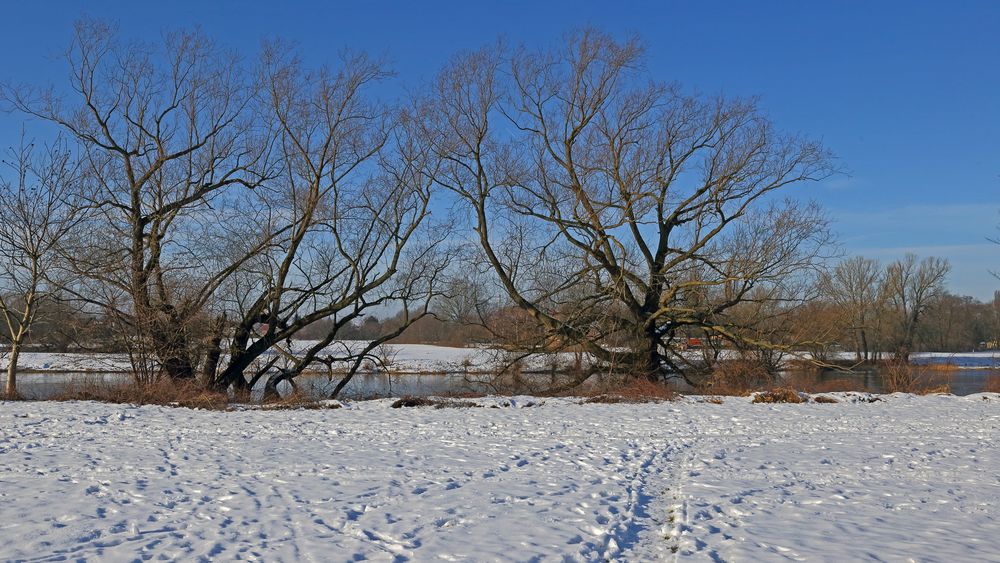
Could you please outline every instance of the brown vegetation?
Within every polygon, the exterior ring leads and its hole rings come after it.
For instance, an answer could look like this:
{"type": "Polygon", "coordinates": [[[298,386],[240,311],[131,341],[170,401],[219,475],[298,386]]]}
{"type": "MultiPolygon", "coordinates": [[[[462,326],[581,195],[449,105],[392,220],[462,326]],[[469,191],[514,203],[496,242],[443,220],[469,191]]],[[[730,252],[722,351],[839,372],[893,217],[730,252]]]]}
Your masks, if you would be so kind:
{"type": "Polygon", "coordinates": [[[759,362],[748,360],[723,360],[716,363],[712,372],[703,384],[698,389],[699,393],[724,395],[747,396],[752,392],[774,384],[774,376],[759,362]]]}
{"type": "Polygon", "coordinates": [[[756,394],[753,398],[752,402],[769,404],[774,403],[800,403],[805,402],[795,389],[788,387],[780,387],[764,392],[756,394]]]}
{"type": "Polygon", "coordinates": [[[432,407],[436,409],[451,408],[477,408],[482,406],[472,401],[461,401],[452,399],[432,397],[421,397],[407,396],[399,399],[391,404],[391,408],[416,407],[432,407]]]}
{"type": "Polygon", "coordinates": [[[924,364],[920,365],[921,370],[933,371],[950,372],[957,371],[961,368],[955,364],[949,363],[935,363],[931,364],[924,364]]]}
{"type": "Polygon", "coordinates": [[[983,391],[989,393],[1000,393],[1000,375],[991,375],[986,378],[983,391]]]}
{"type": "Polygon", "coordinates": [[[631,378],[625,382],[616,386],[606,385],[595,388],[590,391],[582,402],[584,404],[600,403],[605,404],[658,402],[673,400],[676,396],[675,392],[667,386],[644,378],[631,378]]]}
{"type": "Polygon", "coordinates": [[[69,386],[66,391],[55,396],[51,400],[64,401],[82,400],[135,405],[160,405],[165,406],[223,410],[229,408],[229,399],[226,393],[212,390],[195,381],[178,381],[160,380],[155,382],[145,383],[122,382],[118,383],[107,383],[92,381],[69,386]]]}
{"type": "MultiPolygon", "coordinates": [[[[877,363],[885,350],[903,362],[885,368],[888,391],[947,392],[948,379],[925,374],[959,369],[944,363],[915,370],[904,364],[913,350],[994,348],[1000,338],[1000,293],[991,305],[946,293],[947,260],[909,255],[888,264],[856,256],[829,268],[829,220],[817,206],[774,197],[788,188],[838,174],[839,164],[819,142],[780,132],[754,100],[692,94],[647,74],[643,44],[588,28],[569,34],[562,46],[551,50],[508,49],[503,42],[454,57],[422,91],[390,105],[379,94],[392,73],[381,60],[346,54],[334,70],[310,69],[279,41],[265,43],[258,61],[249,64],[198,31],[170,34],[155,44],[131,41],[103,22],[82,21],[66,53],[71,88],[0,85],[0,107],[59,127],[68,141],[33,156],[29,143],[9,154],[0,168],[0,337],[9,349],[6,393],[15,397],[19,349],[45,342],[72,324],[81,337],[61,341],[83,347],[112,346],[129,354],[136,385],[78,391],[111,401],[213,403],[229,389],[245,395],[260,381],[271,399],[280,383],[311,373],[344,373],[331,395],[339,394],[358,370],[390,370],[386,342],[486,343],[505,352],[490,388],[500,393],[556,394],[585,383],[596,370],[663,380],[680,375],[702,393],[740,395],[772,387],[788,350],[805,351],[819,364],[850,348],[858,362],[877,363]],[[578,353],[574,369],[553,365],[548,383],[522,377],[524,355],[535,351],[578,353]],[[452,215],[431,216],[436,208],[453,208],[469,229],[453,237],[452,215]],[[724,347],[744,359],[719,361],[701,381],[724,347]],[[195,378],[213,382],[215,393],[192,383],[195,378]],[[398,311],[382,323],[371,312],[398,311]],[[451,246],[469,240],[476,250],[451,246]],[[337,346],[349,338],[367,344],[337,346]],[[291,344],[315,341],[305,350],[291,344]]],[[[672,397],[671,390],[623,380],[587,399],[595,402],[672,397]]],[[[848,379],[826,382],[804,379],[784,383],[811,392],[858,390],[861,385],[848,379]]],[[[310,402],[298,397],[277,401],[290,405],[310,402]]]]}
{"type": "Polygon", "coordinates": [[[916,370],[906,362],[888,362],[881,371],[883,384],[886,392],[891,393],[900,392],[922,394],[949,393],[951,380],[950,370],[944,374],[932,374],[916,370]]]}

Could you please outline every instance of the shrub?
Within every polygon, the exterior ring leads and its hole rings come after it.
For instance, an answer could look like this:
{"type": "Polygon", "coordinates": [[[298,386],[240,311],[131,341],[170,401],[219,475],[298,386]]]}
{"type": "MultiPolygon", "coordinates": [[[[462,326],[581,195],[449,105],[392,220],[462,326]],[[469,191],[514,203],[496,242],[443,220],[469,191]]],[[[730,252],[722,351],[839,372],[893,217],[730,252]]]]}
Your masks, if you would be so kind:
{"type": "Polygon", "coordinates": [[[407,396],[399,399],[391,404],[391,408],[418,407],[432,407],[436,409],[449,408],[464,408],[481,407],[477,403],[470,401],[460,401],[449,399],[407,396]]]}
{"type": "Polygon", "coordinates": [[[195,381],[159,380],[147,383],[121,382],[117,383],[89,382],[75,385],[52,399],[57,401],[86,400],[123,404],[146,405],[154,405],[221,410],[229,407],[229,399],[226,393],[211,389],[195,381]]]}
{"type": "Polygon", "coordinates": [[[922,395],[935,394],[947,394],[951,393],[951,388],[949,384],[942,384],[935,386],[928,384],[928,385],[918,388],[915,392],[922,395]]]}
{"type": "Polygon", "coordinates": [[[890,393],[901,392],[922,394],[945,393],[950,392],[951,370],[945,370],[945,374],[934,376],[914,370],[912,366],[905,362],[888,362],[881,371],[882,379],[886,391],[890,393]]]}
{"type": "Polygon", "coordinates": [[[882,381],[886,391],[891,393],[898,392],[909,392],[914,388],[915,380],[912,368],[906,362],[891,362],[886,364],[881,371],[882,381]]]}
{"type": "Polygon", "coordinates": [[[633,377],[618,383],[607,383],[592,389],[586,394],[587,398],[583,402],[584,404],[595,403],[611,404],[618,403],[637,403],[666,401],[673,400],[677,394],[669,387],[642,377],[633,377]]]}
{"type": "Polygon", "coordinates": [[[752,401],[754,403],[802,403],[803,400],[796,390],[789,387],[782,387],[755,394],[752,401]]]}
{"type": "Polygon", "coordinates": [[[707,394],[747,396],[753,391],[772,384],[774,380],[772,373],[760,362],[751,360],[723,360],[716,363],[711,373],[704,384],[699,387],[699,391],[707,394]]]}
{"type": "Polygon", "coordinates": [[[987,377],[985,382],[983,391],[990,393],[1000,393],[1000,375],[993,374],[987,377]]]}
{"type": "Polygon", "coordinates": [[[827,404],[831,404],[840,403],[837,399],[827,396],[821,395],[814,398],[813,401],[817,403],[827,404]]]}
{"type": "Polygon", "coordinates": [[[266,401],[259,405],[252,405],[250,409],[257,410],[319,410],[338,409],[343,407],[338,401],[324,400],[319,400],[297,389],[284,397],[279,396],[266,401]]]}

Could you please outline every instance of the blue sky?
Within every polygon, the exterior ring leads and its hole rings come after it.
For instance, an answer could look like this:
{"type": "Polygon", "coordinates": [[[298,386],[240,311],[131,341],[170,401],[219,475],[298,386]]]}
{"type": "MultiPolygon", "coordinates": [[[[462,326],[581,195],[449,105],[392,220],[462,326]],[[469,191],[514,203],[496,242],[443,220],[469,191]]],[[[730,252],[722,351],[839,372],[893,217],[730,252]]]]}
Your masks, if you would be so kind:
{"type": "MultiPolygon", "coordinates": [[[[0,80],[63,84],[65,69],[59,57],[69,39],[73,21],[82,15],[115,20],[126,36],[155,38],[163,30],[198,25],[223,43],[252,55],[263,37],[291,38],[313,63],[332,61],[345,46],[387,56],[398,74],[399,87],[416,86],[457,50],[477,47],[502,34],[515,43],[552,44],[563,32],[582,25],[595,25],[615,34],[638,33],[648,47],[648,70],[658,79],[673,80],[701,92],[760,97],[761,105],[782,128],[822,139],[851,174],[800,191],[826,207],[846,252],[890,260],[906,252],[947,257],[954,264],[949,286],[956,292],[989,299],[1000,284],[989,272],[1000,269],[1000,247],[987,242],[1000,220],[1000,1],[940,2],[633,2],[541,1],[475,2],[244,2],[228,1],[116,2],[95,0],[88,2],[22,2],[5,4],[0,30],[0,80]]],[[[0,146],[10,146],[20,133],[21,117],[0,115],[0,146]]]]}

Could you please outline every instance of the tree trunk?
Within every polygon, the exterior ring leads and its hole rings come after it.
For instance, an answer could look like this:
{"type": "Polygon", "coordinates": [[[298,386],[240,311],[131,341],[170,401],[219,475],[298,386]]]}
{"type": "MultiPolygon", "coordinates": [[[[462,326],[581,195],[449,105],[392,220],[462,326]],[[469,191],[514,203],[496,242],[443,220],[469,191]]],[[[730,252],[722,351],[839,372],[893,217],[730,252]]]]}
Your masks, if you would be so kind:
{"type": "Polygon", "coordinates": [[[195,367],[188,357],[184,354],[171,354],[166,357],[161,359],[162,371],[168,378],[176,380],[185,379],[195,379],[195,367]]]}
{"type": "Polygon", "coordinates": [[[252,363],[272,346],[276,341],[273,334],[269,332],[247,347],[245,343],[249,340],[248,335],[244,338],[235,338],[233,344],[230,348],[230,358],[226,367],[216,379],[216,388],[225,389],[231,385],[238,391],[249,391],[250,385],[245,376],[246,371],[252,363]]]}
{"type": "Polygon", "coordinates": [[[188,339],[180,327],[173,325],[175,331],[171,333],[169,325],[157,331],[154,342],[161,368],[161,373],[173,380],[194,379],[196,374],[195,368],[190,356],[191,352],[188,339]]]}
{"type": "Polygon", "coordinates": [[[283,381],[289,381],[292,385],[294,390],[295,387],[293,374],[283,370],[273,374],[266,380],[262,398],[262,402],[266,402],[281,401],[281,396],[277,386],[283,381]]]}
{"type": "Polygon", "coordinates": [[[226,316],[224,313],[218,320],[216,324],[215,330],[210,341],[205,363],[202,372],[202,380],[207,386],[215,383],[218,366],[221,356],[221,345],[226,322],[226,316]]]}
{"type": "Polygon", "coordinates": [[[861,347],[863,355],[863,359],[865,362],[869,361],[869,347],[866,332],[863,328],[860,332],[861,347]]]}
{"type": "Polygon", "coordinates": [[[8,398],[13,398],[17,396],[16,377],[17,367],[20,351],[20,343],[14,343],[11,347],[10,356],[7,371],[7,377],[5,387],[5,396],[8,398]]]}
{"type": "Polygon", "coordinates": [[[644,377],[652,381],[658,381],[662,378],[663,372],[663,358],[659,348],[659,341],[655,334],[648,333],[644,335],[643,344],[645,349],[640,351],[641,355],[636,366],[637,373],[633,375],[644,377]]]}

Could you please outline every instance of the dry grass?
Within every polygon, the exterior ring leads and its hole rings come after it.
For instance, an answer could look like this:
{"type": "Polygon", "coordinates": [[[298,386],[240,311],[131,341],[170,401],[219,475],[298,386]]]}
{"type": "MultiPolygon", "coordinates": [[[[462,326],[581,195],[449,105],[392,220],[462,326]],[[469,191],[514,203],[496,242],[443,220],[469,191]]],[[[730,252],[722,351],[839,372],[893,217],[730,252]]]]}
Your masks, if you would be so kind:
{"type": "Polygon", "coordinates": [[[912,366],[904,362],[891,362],[886,364],[881,371],[882,379],[885,390],[890,393],[901,392],[907,393],[922,394],[949,393],[953,370],[948,370],[941,374],[929,374],[914,370],[912,366]]]}
{"type": "Polygon", "coordinates": [[[699,387],[698,392],[703,394],[738,396],[747,396],[754,391],[774,384],[774,376],[758,362],[746,360],[724,360],[717,363],[705,383],[699,387]]]}
{"type": "Polygon", "coordinates": [[[156,405],[217,410],[223,410],[229,408],[229,398],[225,392],[210,389],[195,381],[173,381],[165,380],[156,382],[139,384],[131,382],[112,383],[92,382],[71,385],[67,390],[51,398],[56,401],[88,400],[122,404],[147,405],[156,405]]]}
{"type": "Polygon", "coordinates": [[[907,363],[901,362],[892,362],[885,365],[881,372],[883,384],[886,391],[890,393],[901,392],[912,392],[916,384],[916,380],[913,369],[907,363]]]}
{"type": "Polygon", "coordinates": [[[587,404],[597,403],[602,404],[631,403],[657,402],[673,400],[677,395],[669,386],[654,382],[644,378],[632,378],[618,385],[606,384],[583,393],[586,398],[582,403],[587,404]]]}
{"type": "Polygon", "coordinates": [[[993,374],[987,377],[985,381],[983,391],[989,393],[1000,393],[1000,375],[993,374]]]}
{"type": "Polygon", "coordinates": [[[341,404],[335,401],[319,400],[297,391],[286,396],[271,400],[259,405],[253,406],[254,410],[325,410],[342,408],[341,404]]]}
{"type": "Polygon", "coordinates": [[[763,403],[767,404],[780,403],[800,403],[805,402],[795,389],[788,387],[780,387],[756,394],[751,402],[756,403],[763,403]]]}
{"type": "Polygon", "coordinates": [[[919,388],[916,393],[921,395],[938,394],[951,394],[951,388],[950,384],[945,383],[945,384],[927,386],[919,388]]]}
{"type": "Polygon", "coordinates": [[[836,399],[828,396],[821,395],[813,398],[813,402],[817,403],[826,404],[835,404],[840,402],[836,399]]]}
{"type": "Polygon", "coordinates": [[[952,372],[957,371],[961,368],[955,364],[949,363],[934,363],[930,364],[921,364],[920,368],[924,370],[931,371],[952,372]]]}

